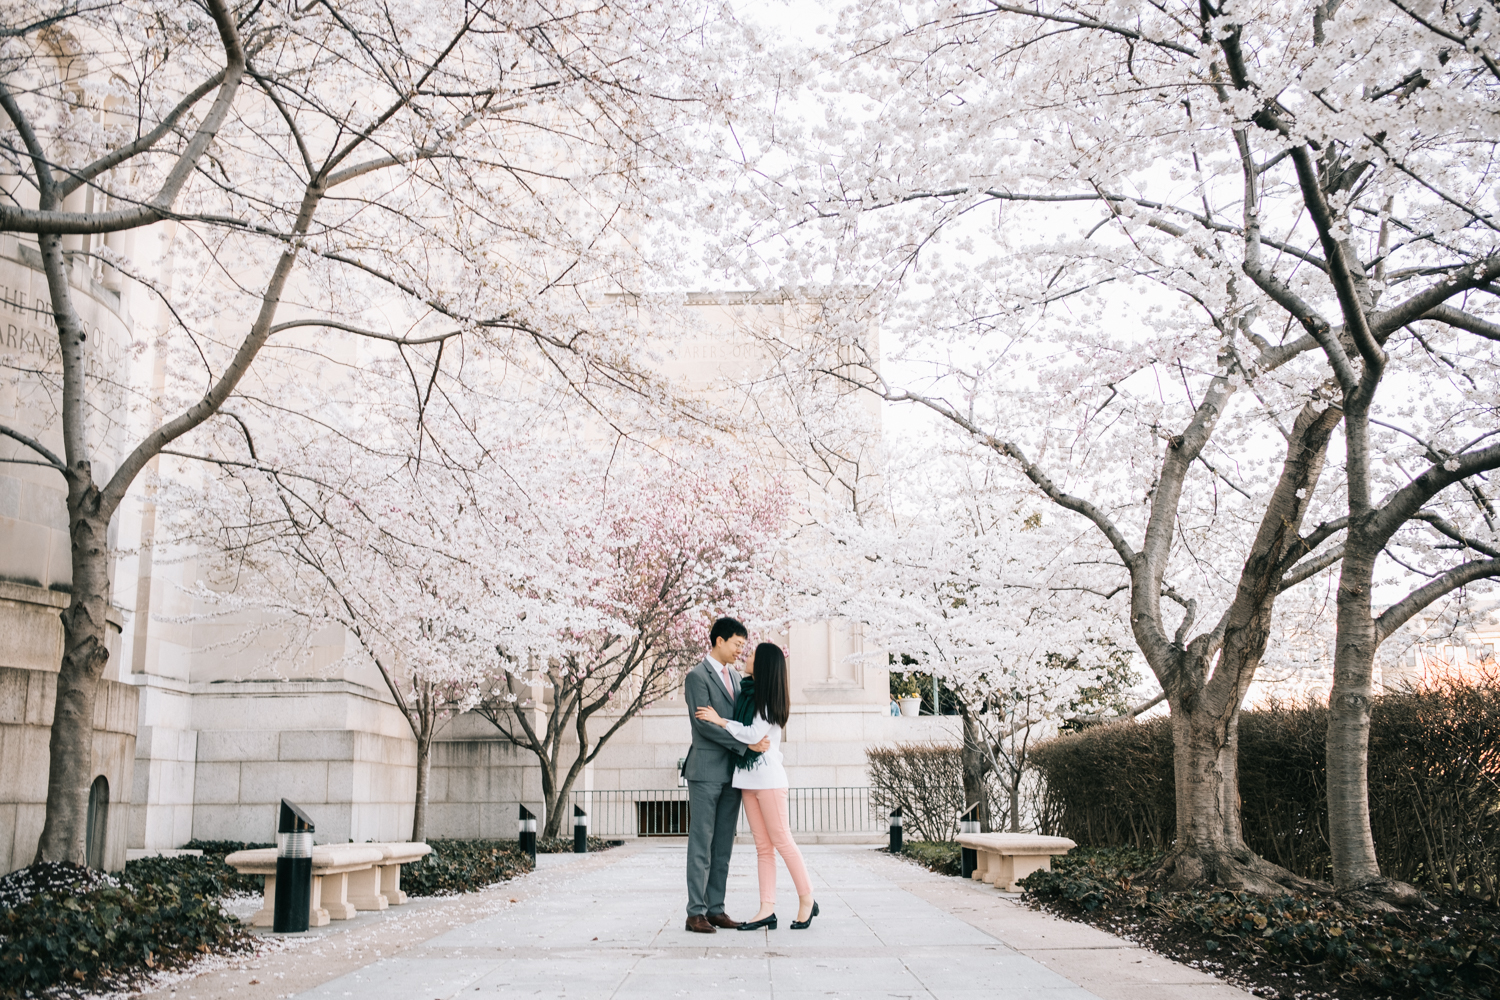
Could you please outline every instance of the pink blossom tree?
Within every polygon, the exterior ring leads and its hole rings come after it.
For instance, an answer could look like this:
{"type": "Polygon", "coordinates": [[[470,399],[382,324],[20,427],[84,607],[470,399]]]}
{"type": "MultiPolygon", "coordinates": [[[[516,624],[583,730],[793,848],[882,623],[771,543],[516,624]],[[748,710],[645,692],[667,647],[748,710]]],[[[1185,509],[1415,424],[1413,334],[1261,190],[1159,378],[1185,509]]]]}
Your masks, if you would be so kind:
{"type": "Polygon", "coordinates": [[[775,478],[752,479],[747,469],[722,466],[687,469],[642,462],[601,477],[599,468],[569,473],[533,495],[550,520],[545,545],[533,555],[564,567],[574,585],[554,595],[577,619],[597,618],[592,628],[568,622],[555,633],[555,653],[510,651],[505,672],[477,708],[509,742],[535,755],[540,767],[546,816],[543,835],[558,836],[575,781],[609,741],[643,709],[673,692],[685,671],[705,654],[710,621],[724,613],[762,622],[779,612],[777,554],[788,517],[789,495],[775,478]]]}

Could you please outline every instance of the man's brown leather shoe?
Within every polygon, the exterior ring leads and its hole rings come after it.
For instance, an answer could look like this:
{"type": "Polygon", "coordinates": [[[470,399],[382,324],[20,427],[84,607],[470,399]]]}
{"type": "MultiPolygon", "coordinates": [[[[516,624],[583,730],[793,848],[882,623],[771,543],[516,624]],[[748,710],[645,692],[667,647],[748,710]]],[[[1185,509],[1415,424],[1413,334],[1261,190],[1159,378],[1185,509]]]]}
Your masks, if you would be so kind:
{"type": "Polygon", "coordinates": [[[707,921],[717,928],[736,929],[739,927],[739,922],[732,919],[726,913],[720,912],[720,913],[708,915],[707,921]]]}
{"type": "Polygon", "coordinates": [[[709,918],[702,915],[692,915],[687,917],[685,929],[690,932],[703,933],[715,933],[715,927],[710,923],[709,918]]]}

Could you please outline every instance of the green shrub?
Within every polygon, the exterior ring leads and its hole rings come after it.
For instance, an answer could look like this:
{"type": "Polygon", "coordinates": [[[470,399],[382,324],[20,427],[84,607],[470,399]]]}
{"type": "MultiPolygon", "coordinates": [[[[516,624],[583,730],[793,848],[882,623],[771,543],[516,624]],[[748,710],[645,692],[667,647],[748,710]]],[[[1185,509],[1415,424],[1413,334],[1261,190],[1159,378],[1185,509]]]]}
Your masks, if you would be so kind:
{"type": "MultiPolygon", "coordinates": [[[[1500,869],[1500,682],[1445,684],[1424,691],[1383,695],[1372,701],[1368,770],[1371,825],[1382,873],[1434,892],[1497,899],[1500,869]]],[[[1041,832],[1068,837],[1087,846],[1129,845],[1152,851],[1166,850],[1176,838],[1171,721],[1162,719],[1105,725],[1043,741],[1032,750],[1032,761],[1044,779],[1041,832]]],[[[1330,871],[1324,767],[1327,714],[1326,705],[1280,705],[1241,714],[1239,729],[1239,788],[1246,845],[1264,857],[1301,875],[1326,880],[1330,871]]]]}
{"type": "Polygon", "coordinates": [[[150,870],[155,882],[137,876],[140,884],[98,889],[79,895],[43,892],[12,908],[0,909],[0,996],[19,997],[62,983],[81,988],[93,988],[140,972],[174,967],[212,951],[248,950],[252,940],[235,919],[220,908],[216,898],[193,890],[218,885],[198,872],[187,878],[167,878],[159,865],[150,870]]]}
{"type": "Polygon", "coordinates": [[[197,850],[202,850],[205,856],[216,856],[223,857],[242,850],[272,848],[277,846],[273,843],[202,840],[194,839],[184,845],[184,849],[197,850]]]}
{"type": "Polygon", "coordinates": [[[148,886],[173,886],[186,895],[196,895],[208,899],[219,899],[235,893],[259,894],[263,886],[263,876],[242,875],[224,863],[222,856],[211,856],[206,854],[202,857],[185,856],[173,858],[150,857],[129,861],[120,877],[121,882],[138,889],[148,886]]]}
{"type": "Polygon", "coordinates": [[[902,853],[927,868],[940,874],[958,876],[962,875],[962,859],[960,845],[954,842],[940,841],[903,841],[902,853]]]}
{"type": "Polygon", "coordinates": [[[1229,959],[1250,970],[1265,962],[1297,975],[1302,985],[1355,983],[1372,994],[1393,996],[1491,998],[1500,995],[1500,915],[1479,911],[1427,914],[1373,914],[1332,901],[1287,895],[1268,897],[1236,892],[1143,890],[1135,882],[1160,856],[1130,848],[1108,850],[1081,848],[1055,861],[1053,871],[1034,873],[1021,881],[1028,900],[1119,929],[1128,929],[1136,937],[1189,943],[1211,957],[1229,959]]]}
{"type": "Polygon", "coordinates": [[[529,855],[520,851],[516,841],[456,840],[435,840],[428,842],[434,851],[419,862],[402,866],[401,888],[411,896],[433,896],[475,891],[533,870],[529,855]]]}
{"type": "Polygon", "coordinates": [[[258,875],[241,874],[223,863],[226,856],[240,850],[274,848],[275,844],[267,843],[228,841],[209,841],[193,840],[186,843],[185,848],[203,851],[203,861],[216,861],[223,869],[218,873],[227,891],[252,894],[261,894],[264,884],[264,876],[258,875]]]}

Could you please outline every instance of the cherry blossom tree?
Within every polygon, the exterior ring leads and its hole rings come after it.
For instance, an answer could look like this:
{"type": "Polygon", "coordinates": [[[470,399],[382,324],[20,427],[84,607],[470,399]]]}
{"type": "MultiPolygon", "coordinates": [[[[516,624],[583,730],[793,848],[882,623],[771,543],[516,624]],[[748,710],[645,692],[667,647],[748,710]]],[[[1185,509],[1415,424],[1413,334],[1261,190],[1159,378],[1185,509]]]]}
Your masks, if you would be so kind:
{"type": "MultiPolygon", "coordinates": [[[[547,565],[525,560],[536,533],[516,529],[518,504],[495,509],[444,471],[361,482],[326,465],[299,462],[297,474],[262,466],[227,470],[219,488],[234,486],[207,538],[233,571],[233,589],[224,593],[203,592],[217,615],[253,616],[259,624],[240,633],[235,643],[267,631],[276,632],[278,656],[292,655],[321,630],[336,625],[357,642],[355,654],[372,662],[411,730],[416,746],[416,784],[411,840],[425,841],[432,745],[441,728],[451,718],[476,707],[508,657],[557,655],[557,629],[597,624],[596,616],[582,618],[552,596],[559,582],[546,576],[547,565]],[[245,501],[250,493],[259,494],[260,504],[245,501]],[[311,468],[327,478],[311,479],[311,468]]],[[[370,456],[357,453],[346,466],[369,470],[370,456]]]]}
{"type": "Polygon", "coordinates": [[[65,478],[72,553],[71,593],[52,730],[47,815],[37,859],[82,861],[94,697],[107,660],[105,611],[110,601],[108,525],[143,470],[165,453],[196,454],[230,407],[279,402],[273,379],[257,385],[250,372],[278,350],[317,352],[337,362],[357,337],[382,342],[412,374],[483,355],[561,373],[579,391],[624,387],[659,395],[636,355],[634,315],[598,308],[605,292],[643,290],[636,231],[647,179],[674,181],[666,155],[678,122],[713,91],[687,85],[683,67],[714,77],[720,66],[698,44],[727,20],[723,10],[635,3],[560,9],[519,0],[392,6],[369,2],[193,6],[132,0],[108,5],[15,4],[8,8],[0,75],[9,179],[0,229],[36,241],[48,284],[58,346],[43,377],[46,416],[41,434],[0,426],[27,453],[7,461],[40,462],[65,478]],[[91,368],[89,332],[79,317],[70,273],[112,267],[160,303],[170,319],[155,349],[166,384],[141,390],[137,372],[91,368]],[[101,461],[99,423],[123,443],[117,460],[101,461]],[[155,251],[125,254],[127,232],[155,251]],[[109,406],[111,388],[120,388],[135,405],[109,406]]]}
{"type": "Polygon", "coordinates": [[[478,708],[509,742],[535,755],[540,765],[547,837],[560,835],[573,785],[609,740],[645,708],[674,691],[685,672],[704,656],[710,622],[724,613],[762,624],[779,619],[781,608],[777,553],[788,515],[788,494],[775,478],[752,479],[743,467],[673,468],[644,463],[603,476],[586,466],[531,494],[555,518],[546,549],[535,554],[566,567],[578,582],[555,595],[577,618],[597,617],[596,627],[566,624],[556,633],[557,653],[509,655],[509,668],[478,708]]]}
{"type": "MultiPolygon", "coordinates": [[[[203,453],[165,477],[160,486],[164,557],[180,552],[209,569],[195,584],[204,617],[233,633],[222,648],[263,650],[255,670],[292,673],[319,633],[334,626],[346,637],[346,657],[373,665],[416,740],[416,783],[411,838],[425,840],[432,743],[447,720],[476,706],[509,655],[555,656],[559,628],[598,625],[597,615],[580,618],[554,594],[582,581],[563,579],[535,549],[547,523],[507,471],[512,464],[547,469],[556,465],[522,443],[506,442],[494,428],[495,409],[474,406],[463,412],[489,442],[483,448],[459,436],[461,413],[435,404],[417,419],[414,402],[370,375],[377,365],[340,380],[323,377],[318,386],[326,402],[317,419],[271,421],[249,411],[203,453]],[[423,443],[436,457],[418,458],[423,443]]],[[[516,418],[525,408],[514,402],[502,412],[516,418]]]]}
{"type": "MultiPolygon", "coordinates": [[[[1490,467],[1480,441],[1471,455],[1435,431],[1489,413],[1472,393],[1486,382],[1442,344],[1494,333],[1486,287],[1495,275],[1486,172],[1486,54],[1453,47],[1472,22],[1451,11],[1439,32],[1430,12],[1377,3],[1157,7],[965,5],[850,5],[826,59],[816,115],[789,99],[755,131],[739,123],[724,156],[738,167],[712,195],[738,224],[719,246],[721,264],[766,283],[817,280],[832,287],[821,352],[786,342],[784,367],[920,407],[1011,462],[1041,495],[1090,524],[1107,540],[1129,595],[1132,636],[1168,695],[1174,725],[1179,840],[1162,873],[1178,884],[1203,880],[1269,891],[1299,882],[1243,847],[1234,774],[1236,713],[1269,640],[1277,595],[1334,567],[1357,541],[1370,561],[1431,495],[1490,467]],[[1341,475],[1322,483],[1334,431],[1362,405],[1353,393],[1373,346],[1410,358],[1413,378],[1441,369],[1470,388],[1402,428],[1443,453],[1370,539],[1342,535],[1361,514],[1360,444],[1349,443],[1348,512],[1341,475]],[[889,358],[861,357],[854,329],[878,320],[899,345],[889,358]]],[[[1363,829],[1359,707],[1368,703],[1368,679],[1348,654],[1330,739],[1340,828],[1363,829]]],[[[1337,851],[1339,888],[1382,892],[1367,841],[1337,851]]],[[[1470,560],[1432,588],[1474,580],[1487,560],[1470,560]]],[[[1484,538],[1445,518],[1468,551],[1484,538]]],[[[1363,568],[1350,578],[1358,602],[1371,599],[1363,568]]]]}
{"type": "Polygon", "coordinates": [[[965,799],[978,807],[982,830],[1006,824],[1017,832],[1021,823],[1021,793],[1031,741],[1068,719],[1129,712],[1132,677],[1127,633],[1109,594],[1100,594],[1090,583],[1102,555],[1095,537],[1048,516],[994,457],[966,449],[938,456],[922,455],[889,469],[880,512],[833,526],[841,573],[823,582],[830,610],[866,622],[870,638],[952,690],[963,722],[965,799]],[[997,780],[1007,803],[1003,812],[991,812],[989,785],[997,780]]]}

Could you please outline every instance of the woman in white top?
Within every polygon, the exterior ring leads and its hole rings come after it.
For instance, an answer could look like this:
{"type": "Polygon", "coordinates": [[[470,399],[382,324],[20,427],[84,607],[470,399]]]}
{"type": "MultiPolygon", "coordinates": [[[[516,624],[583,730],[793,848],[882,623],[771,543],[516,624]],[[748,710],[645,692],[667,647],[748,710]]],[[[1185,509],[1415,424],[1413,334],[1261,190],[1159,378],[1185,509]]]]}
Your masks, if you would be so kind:
{"type": "Polygon", "coordinates": [[[788,782],[780,748],[784,728],[789,718],[789,687],[785,657],[779,646],[772,643],[759,643],[747,672],[753,689],[754,715],[750,725],[721,718],[711,706],[699,707],[696,718],[724,727],[737,741],[753,746],[769,735],[770,746],[762,755],[748,751],[733,773],[732,785],[742,791],[742,803],[754,836],[757,854],[761,907],[754,919],[739,925],[740,930],[776,929],[775,900],[776,869],[774,852],[779,852],[791,875],[799,897],[798,915],[791,928],[806,929],[818,912],[803,859],[790,833],[787,799],[788,782]]]}

